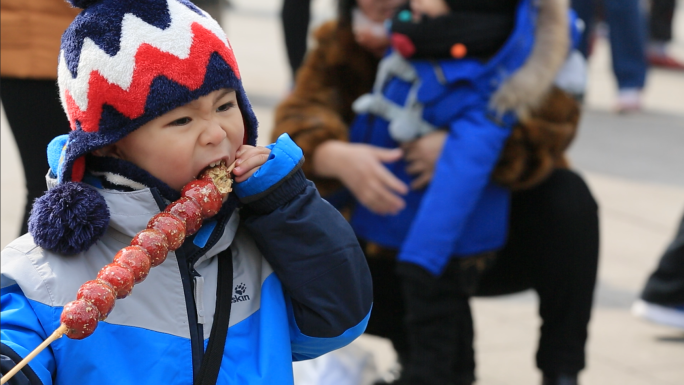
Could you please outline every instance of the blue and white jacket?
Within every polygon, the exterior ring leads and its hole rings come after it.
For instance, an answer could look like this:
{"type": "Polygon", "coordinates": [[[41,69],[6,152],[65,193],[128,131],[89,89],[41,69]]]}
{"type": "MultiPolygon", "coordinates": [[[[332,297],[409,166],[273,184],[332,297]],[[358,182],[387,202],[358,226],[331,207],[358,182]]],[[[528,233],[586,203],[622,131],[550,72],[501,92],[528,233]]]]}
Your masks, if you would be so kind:
{"type": "MultiPolygon", "coordinates": [[[[517,8],[514,29],[504,45],[495,56],[485,62],[470,58],[430,60],[414,60],[392,63],[398,56],[391,53],[382,60],[374,91],[386,101],[370,107],[368,95],[355,102],[355,111],[365,109],[369,112],[359,114],[350,129],[350,142],[366,143],[385,148],[396,148],[403,141],[437,128],[448,129],[448,136],[430,184],[426,189],[410,191],[405,197],[406,207],[396,215],[378,215],[358,204],[350,221],[359,238],[400,250],[398,260],[419,265],[436,275],[440,274],[451,258],[468,256],[501,248],[506,243],[510,194],[509,190],[492,182],[490,176],[517,119],[513,112],[502,114],[491,108],[491,98],[507,80],[526,63],[534,48],[538,9],[532,0],[521,0],[517,8]],[[398,69],[396,77],[381,74],[385,63],[391,68],[398,69]]],[[[407,163],[402,160],[385,166],[397,177],[409,185],[412,178],[406,171],[407,163]]],[[[561,62],[567,54],[567,47],[562,47],[561,62]]]]}
{"type": "MultiPolygon", "coordinates": [[[[16,383],[37,384],[193,384],[211,331],[216,299],[218,253],[230,248],[232,256],[234,289],[228,334],[217,384],[293,384],[291,361],[310,359],[348,344],[365,330],[372,304],[371,280],[366,262],[351,228],[337,210],[320,198],[317,191],[299,169],[303,160],[301,150],[288,138],[281,137],[272,151],[269,161],[248,180],[235,186],[235,190],[246,206],[230,215],[207,223],[177,251],[170,252],[165,262],[153,268],[145,281],[135,286],[132,294],[116,303],[110,316],[100,323],[92,335],[82,340],[60,339],[54,342],[16,376],[16,383]]],[[[20,237],[2,251],[1,335],[3,372],[29,353],[58,327],[62,307],[74,299],[81,284],[94,278],[104,265],[111,263],[116,252],[127,245],[136,233],[145,228],[149,219],[164,208],[157,191],[148,188],[131,192],[98,189],[110,209],[110,224],[104,236],[85,252],[71,256],[58,255],[36,246],[30,234],[20,237]]]]}

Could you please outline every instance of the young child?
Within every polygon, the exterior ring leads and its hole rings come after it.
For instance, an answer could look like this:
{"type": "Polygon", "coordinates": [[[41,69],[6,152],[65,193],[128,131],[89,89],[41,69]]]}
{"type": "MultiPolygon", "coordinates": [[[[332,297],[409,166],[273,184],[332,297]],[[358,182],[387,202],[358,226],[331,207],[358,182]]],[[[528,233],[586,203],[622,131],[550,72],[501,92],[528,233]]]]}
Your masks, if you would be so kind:
{"type": "MultiPolygon", "coordinates": [[[[565,7],[554,22],[558,24],[547,39],[535,39],[535,29],[548,28],[549,22],[539,27],[534,24],[538,10],[532,1],[494,0],[479,2],[432,0],[412,0],[409,7],[399,11],[391,23],[392,50],[380,63],[373,93],[364,95],[353,104],[358,115],[351,129],[349,141],[367,143],[392,149],[438,129],[450,131],[429,189],[412,190],[405,198],[407,207],[395,216],[379,215],[362,206],[357,207],[352,219],[353,227],[362,238],[402,250],[400,259],[420,264],[433,274],[440,274],[452,255],[468,256],[500,248],[505,241],[509,190],[489,179],[513,128],[519,119],[526,119],[547,97],[559,97],[552,90],[555,77],[568,55],[568,24],[565,7]]],[[[399,179],[409,184],[413,177],[404,160],[386,165],[399,179]]],[[[560,157],[566,144],[560,143],[556,150],[560,157]]],[[[553,166],[549,164],[542,173],[547,175],[553,166]]]]}
{"type": "MultiPolygon", "coordinates": [[[[506,158],[507,145],[547,141],[536,175],[525,175],[524,169],[535,169],[534,161],[520,164],[518,188],[539,184],[557,167],[564,167],[563,152],[572,138],[578,115],[576,104],[569,95],[554,87],[554,80],[570,54],[567,2],[559,1],[504,0],[472,1],[450,0],[411,0],[410,5],[397,13],[391,23],[392,51],[380,62],[373,93],[362,96],[354,104],[354,111],[359,114],[350,129],[349,141],[392,149],[438,130],[448,132],[428,187],[415,189],[402,196],[407,206],[395,215],[382,215],[363,205],[357,205],[350,221],[359,238],[397,252],[397,271],[402,279],[410,353],[401,384],[471,384],[474,380],[474,356],[472,346],[472,322],[467,301],[477,291],[480,276],[507,242],[512,185],[494,173],[498,163],[506,158]],[[555,134],[545,137],[533,133],[543,125],[555,134]],[[541,118],[538,109],[546,106],[541,118]],[[510,138],[514,130],[519,139],[510,138]]],[[[543,336],[540,351],[553,351],[552,364],[540,361],[540,367],[550,378],[560,373],[575,375],[583,364],[583,352],[570,345],[548,345],[549,333],[543,336]],[[563,357],[568,347],[573,349],[570,360],[563,357]]],[[[413,183],[412,154],[407,153],[405,159],[385,165],[392,174],[407,185],[413,183]]],[[[500,292],[527,288],[517,275],[499,284],[500,292]]],[[[536,152],[535,145],[527,147],[523,144],[519,153],[536,152]]],[[[576,331],[586,327],[584,321],[578,322],[576,331]]],[[[529,245],[538,244],[531,234],[529,245]]],[[[570,317],[559,312],[555,318],[570,317]]]]}
{"type": "Polygon", "coordinates": [[[256,146],[257,122],[244,91],[233,52],[220,26],[188,0],[70,0],[73,5],[84,8],[63,35],[58,77],[61,99],[72,126],[71,134],[54,139],[48,149],[50,190],[36,202],[30,223],[30,233],[14,241],[2,251],[2,374],[8,371],[59,327],[62,306],[75,299],[80,285],[94,278],[151,218],[180,197],[180,189],[210,165],[219,161],[236,162],[234,189],[217,213],[135,287],[128,298],[117,300],[112,312],[89,337],[81,340],[62,338],[54,342],[9,382],[13,384],[293,384],[291,361],[310,359],[348,344],[364,331],[371,310],[372,290],[367,264],[351,229],[342,216],[320,197],[301,172],[302,151],[285,135],[266,148],[256,146]],[[227,336],[212,338],[222,325],[228,327],[227,336]]]}

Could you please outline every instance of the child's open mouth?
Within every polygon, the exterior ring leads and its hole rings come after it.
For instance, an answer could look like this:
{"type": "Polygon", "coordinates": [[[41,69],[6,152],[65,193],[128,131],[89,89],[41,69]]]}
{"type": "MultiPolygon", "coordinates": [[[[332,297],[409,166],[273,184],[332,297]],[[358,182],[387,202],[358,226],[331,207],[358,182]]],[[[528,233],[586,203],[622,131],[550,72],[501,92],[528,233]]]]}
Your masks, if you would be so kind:
{"type": "Polygon", "coordinates": [[[233,181],[231,175],[232,170],[235,166],[235,162],[229,166],[226,164],[225,159],[211,164],[199,173],[198,179],[211,179],[214,184],[218,189],[224,199],[232,190],[232,185],[233,181]]]}

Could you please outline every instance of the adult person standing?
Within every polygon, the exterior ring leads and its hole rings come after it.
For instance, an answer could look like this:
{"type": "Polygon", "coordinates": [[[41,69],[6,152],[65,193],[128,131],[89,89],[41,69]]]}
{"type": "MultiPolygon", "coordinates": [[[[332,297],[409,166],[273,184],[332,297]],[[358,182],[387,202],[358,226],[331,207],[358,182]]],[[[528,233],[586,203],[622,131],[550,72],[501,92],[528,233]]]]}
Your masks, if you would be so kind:
{"type": "MultiPolygon", "coordinates": [[[[473,327],[468,298],[473,295],[498,295],[533,288],[540,294],[540,314],[544,320],[537,359],[546,384],[577,384],[577,374],[584,366],[584,352],[598,258],[598,224],[596,204],[581,177],[565,168],[563,152],[575,132],[579,111],[575,101],[559,90],[554,90],[532,114],[532,118],[514,127],[491,178],[513,191],[508,228],[508,242],[499,251],[485,253],[448,266],[439,278],[426,272],[413,277],[428,283],[423,293],[434,304],[441,297],[449,300],[425,310],[436,330],[451,334],[448,340],[459,340],[454,344],[435,342],[436,355],[423,358],[449,364],[451,382],[437,380],[431,383],[471,384],[474,380],[473,327]]],[[[396,8],[396,4],[386,0],[359,0],[355,2],[342,2],[338,20],[322,26],[315,34],[319,45],[307,56],[292,93],[277,109],[274,136],[287,131],[302,148],[308,160],[304,166],[305,172],[329,201],[338,207],[344,207],[348,197],[374,214],[389,215],[416,208],[440,158],[446,135],[441,129],[399,149],[392,150],[365,143],[349,143],[349,125],[354,118],[351,103],[372,88],[378,61],[388,40],[369,32],[369,28],[357,28],[365,18],[381,25],[384,19],[378,9],[396,8]],[[403,162],[413,176],[411,187],[391,173],[382,163],[403,162]]],[[[413,345],[406,342],[406,332],[399,320],[406,317],[400,282],[394,273],[398,248],[362,239],[374,281],[374,309],[366,332],[390,338],[405,366],[411,367],[413,345]]],[[[490,0],[485,2],[496,7],[518,1],[490,0]]]]}
{"type": "Polygon", "coordinates": [[[28,231],[27,221],[34,200],[43,194],[47,188],[45,180],[46,164],[45,149],[53,137],[69,132],[69,123],[60,104],[57,83],[57,59],[60,48],[60,40],[63,33],[81,9],[71,8],[67,1],[55,0],[0,0],[0,94],[5,113],[18,147],[23,166],[27,189],[26,202],[20,235],[28,231]]]}
{"type": "MultiPolygon", "coordinates": [[[[609,30],[609,38],[611,50],[612,66],[617,82],[618,88],[616,111],[620,113],[625,113],[639,111],[642,106],[642,92],[645,85],[647,72],[646,47],[646,19],[639,0],[601,0],[609,30]]],[[[571,0],[572,7],[577,13],[579,18],[584,21],[586,28],[579,45],[579,50],[587,59],[590,54],[590,40],[595,19],[597,0],[571,0]]]]}

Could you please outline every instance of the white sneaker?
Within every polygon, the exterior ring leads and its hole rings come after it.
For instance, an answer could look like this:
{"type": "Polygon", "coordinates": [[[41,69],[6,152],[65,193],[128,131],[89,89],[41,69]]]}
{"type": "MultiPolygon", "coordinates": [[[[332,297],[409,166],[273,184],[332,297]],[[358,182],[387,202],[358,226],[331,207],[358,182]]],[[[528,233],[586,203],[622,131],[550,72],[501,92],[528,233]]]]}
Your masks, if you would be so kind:
{"type": "Polygon", "coordinates": [[[684,330],[684,304],[679,306],[664,306],[644,301],[640,299],[634,303],[631,309],[633,315],[656,323],[677,328],[684,330]]]}
{"type": "Polygon", "coordinates": [[[620,89],[618,92],[616,111],[621,114],[626,114],[639,111],[642,109],[641,96],[641,89],[633,88],[626,88],[624,89],[620,89]]]}

